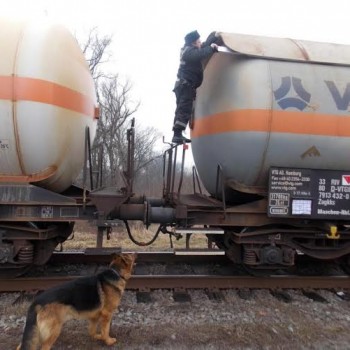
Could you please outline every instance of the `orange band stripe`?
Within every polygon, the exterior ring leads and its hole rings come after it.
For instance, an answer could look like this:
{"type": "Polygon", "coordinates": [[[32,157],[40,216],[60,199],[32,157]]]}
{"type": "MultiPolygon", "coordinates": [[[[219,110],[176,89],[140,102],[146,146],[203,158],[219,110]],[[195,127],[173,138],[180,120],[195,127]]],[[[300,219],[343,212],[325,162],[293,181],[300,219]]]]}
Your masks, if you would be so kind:
{"type": "Polygon", "coordinates": [[[41,172],[28,175],[14,175],[0,174],[0,183],[5,182],[14,182],[19,183],[28,182],[26,183],[32,182],[36,182],[41,181],[50,177],[54,175],[57,170],[57,166],[51,166],[41,171],[41,172]]]}
{"type": "Polygon", "coordinates": [[[191,138],[230,132],[267,132],[331,136],[350,137],[350,116],[345,116],[325,114],[308,113],[292,111],[268,110],[236,110],[227,112],[220,113],[195,120],[193,129],[191,132],[191,138]]]}
{"type": "Polygon", "coordinates": [[[89,97],[76,91],[53,82],[39,79],[20,77],[0,76],[0,99],[16,101],[22,100],[38,102],[49,104],[68,109],[94,118],[98,118],[98,110],[95,105],[93,100],[89,97]]]}

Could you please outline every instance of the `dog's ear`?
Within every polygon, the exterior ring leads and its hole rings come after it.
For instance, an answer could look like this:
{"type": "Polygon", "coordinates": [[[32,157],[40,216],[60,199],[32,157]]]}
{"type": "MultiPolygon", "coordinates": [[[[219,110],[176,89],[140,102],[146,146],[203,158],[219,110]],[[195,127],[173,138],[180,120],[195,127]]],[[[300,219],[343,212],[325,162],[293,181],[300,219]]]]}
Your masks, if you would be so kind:
{"type": "Polygon", "coordinates": [[[120,254],[114,253],[112,253],[111,258],[111,260],[113,260],[120,254]]]}
{"type": "Polygon", "coordinates": [[[124,266],[130,266],[128,265],[133,264],[136,258],[137,254],[135,253],[124,253],[122,254],[121,255],[121,259],[123,263],[124,266]]]}
{"type": "Polygon", "coordinates": [[[121,254],[113,253],[111,256],[111,261],[109,266],[111,267],[115,265],[119,266],[123,260],[122,261],[121,254]]]}

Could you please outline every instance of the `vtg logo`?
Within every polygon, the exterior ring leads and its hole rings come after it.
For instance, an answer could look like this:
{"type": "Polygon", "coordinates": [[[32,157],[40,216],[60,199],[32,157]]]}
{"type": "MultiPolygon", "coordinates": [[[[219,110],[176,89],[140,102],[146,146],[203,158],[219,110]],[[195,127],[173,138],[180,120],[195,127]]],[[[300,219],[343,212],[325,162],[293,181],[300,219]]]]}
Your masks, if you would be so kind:
{"type": "MultiPolygon", "coordinates": [[[[310,101],[311,95],[303,86],[300,78],[286,76],[281,78],[281,83],[278,89],[275,90],[274,93],[275,98],[279,106],[283,109],[294,107],[301,111],[305,109],[310,101]],[[291,91],[292,87],[297,96],[292,95],[291,91]]],[[[324,81],[331,95],[338,110],[347,110],[349,106],[350,100],[350,83],[348,83],[342,96],[337,87],[333,81],[324,81]]]]}

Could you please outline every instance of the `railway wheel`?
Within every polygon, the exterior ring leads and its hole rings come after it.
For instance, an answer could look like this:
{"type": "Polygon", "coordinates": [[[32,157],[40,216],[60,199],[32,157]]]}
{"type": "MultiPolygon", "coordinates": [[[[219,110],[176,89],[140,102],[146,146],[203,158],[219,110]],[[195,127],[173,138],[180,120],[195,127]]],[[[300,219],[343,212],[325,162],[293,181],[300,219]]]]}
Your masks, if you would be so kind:
{"type": "Polygon", "coordinates": [[[0,223],[0,274],[2,275],[15,277],[27,271],[34,265],[43,265],[47,263],[57,245],[65,241],[72,233],[74,226],[74,222],[42,223],[35,223],[31,222],[23,223],[9,223],[0,223]]]}

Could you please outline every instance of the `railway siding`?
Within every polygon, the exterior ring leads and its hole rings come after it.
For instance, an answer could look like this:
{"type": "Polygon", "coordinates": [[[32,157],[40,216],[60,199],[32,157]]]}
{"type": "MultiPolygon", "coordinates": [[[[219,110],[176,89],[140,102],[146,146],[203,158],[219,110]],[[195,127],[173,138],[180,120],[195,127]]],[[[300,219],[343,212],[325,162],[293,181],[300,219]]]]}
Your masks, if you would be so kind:
{"type": "MultiPolygon", "coordinates": [[[[211,299],[205,290],[192,289],[187,291],[190,299],[184,302],[175,302],[173,290],[151,290],[151,302],[137,302],[137,291],[126,291],[118,313],[114,314],[111,330],[119,339],[119,348],[126,349],[256,349],[268,348],[279,349],[312,348],[346,349],[350,340],[348,329],[350,324],[349,303],[331,291],[323,290],[316,292],[326,300],[326,302],[318,302],[306,296],[299,290],[285,290],[291,297],[290,303],[280,300],[271,294],[269,290],[252,290],[249,298],[242,298],[236,290],[220,290],[222,299],[211,299]]],[[[28,301],[11,306],[18,297],[18,293],[2,293],[0,297],[0,341],[6,349],[15,348],[23,328],[28,301]]],[[[86,323],[82,321],[70,321],[64,328],[55,349],[105,349],[104,344],[91,342],[86,330],[86,323]]]]}

